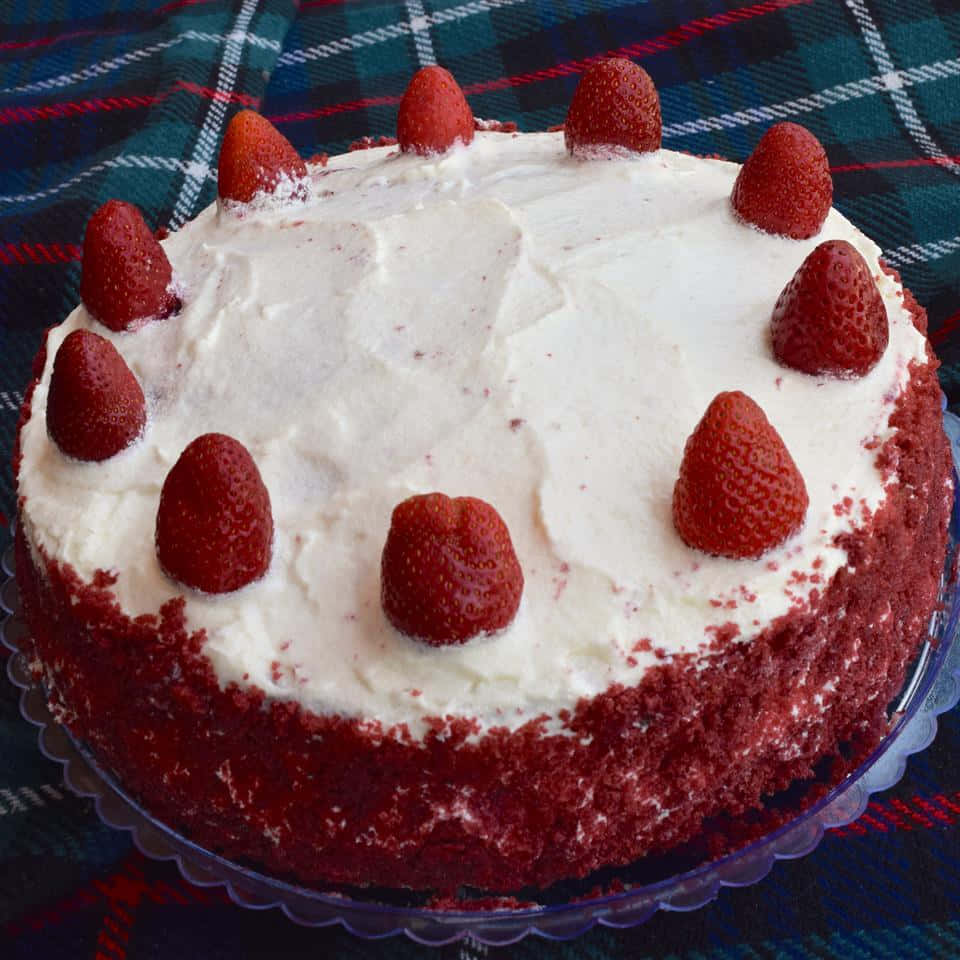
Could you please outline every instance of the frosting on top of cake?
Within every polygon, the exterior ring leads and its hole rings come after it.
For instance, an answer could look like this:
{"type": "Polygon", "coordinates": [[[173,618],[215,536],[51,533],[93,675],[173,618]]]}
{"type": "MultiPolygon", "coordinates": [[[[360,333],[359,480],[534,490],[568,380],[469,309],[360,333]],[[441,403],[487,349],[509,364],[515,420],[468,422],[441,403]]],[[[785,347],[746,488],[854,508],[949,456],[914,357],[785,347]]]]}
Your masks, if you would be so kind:
{"type": "Polygon", "coordinates": [[[890,436],[889,418],[912,361],[926,361],[925,341],[902,306],[900,286],[879,270],[877,246],[834,210],[817,236],[803,242],[762,233],[737,220],[728,200],[738,165],[661,151],[629,159],[581,161],[566,156],[561,133],[510,135],[480,132],[470,146],[427,158],[383,148],[339,156],[311,171],[308,201],[264,198],[245,208],[212,206],[164,242],[184,305],[180,314],[124,334],[103,329],[81,305],[50,335],[48,359],[22,439],[21,493],[28,538],[90,580],[98,569],[115,571],[117,600],[131,616],[156,612],[167,599],[184,593],[189,628],[206,630],[205,649],[222,683],[256,684],[270,696],[423,734],[425,717],[475,716],[478,732],[547,715],[549,729],[563,729],[558,714],[615,683],[634,684],[650,666],[681,653],[709,657],[711,643],[745,642],[824,586],[847,559],[833,538],[859,525],[884,499],[875,445],[890,436]],[[480,497],[495,506],[509,528],[526,580],[520,611],[507,630],[458,646],[432,649],[395,632],[380,607],[380,556],[394,506],[409,495],[433,491],[480,497]],[[805,481],[811,504],[802,531],[755,561],[715,558],[686,547],[671,523],[671,496],[685,442],[716,393],[740,389],[755,399],[782,437],[805,481]],[[160,488],[169,469],[192,438],[211,430],[231,434],[249,448],[270,493],[275,526],[273,560],[266,577],[231,595],[208,597],[179,587],[160,571],[152,540],[160,488]],[[809,252],[824,239],[848,239],[870,264],[887,307],[891,341],[877,366],[861,379],[816,378],[779,366],[771,353],[768,319],[779,294],[809,252]],[[120,454],[99,464],[68,460],[47,436],[44,412],[53,356],[67,332],[85,326],[112,340],[142,385],[149,409],[145,436],[120,454]]]}

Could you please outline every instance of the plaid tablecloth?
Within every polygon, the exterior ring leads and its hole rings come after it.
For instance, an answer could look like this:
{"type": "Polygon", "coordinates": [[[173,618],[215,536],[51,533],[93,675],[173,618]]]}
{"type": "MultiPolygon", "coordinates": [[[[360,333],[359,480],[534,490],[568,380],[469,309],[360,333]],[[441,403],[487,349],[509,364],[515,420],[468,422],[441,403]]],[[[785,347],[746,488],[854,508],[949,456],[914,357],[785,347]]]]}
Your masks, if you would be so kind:
{"type": "MultiPolygon", "coordinates": [[[[943,360],[942,384],[952,406],[960,407],[960,6],[955,0],[659,0],[623,4],[609,0],[407,0],[403,2],[315,0],[174,0],[162,3],[109,0],[8,0],[0,5],[0,552],[6,547],[15,504],[9,461],[17,410],[42,329],[62,319],[78,298],[80,246],[86,217],[109,196],[135,201],[154,225],[180,226],[215,197],[217,147],[226,122],[237,108],[254,105],[273,120],[303,155],[340,151],[359,136],[393,134],[397,102],[417,66],[439,61],[458,76],[476,116],[515,121],[526,131],[560,123],[583,66],[596,54],[618,52],[634,57],[651,73],[661,94],[665,147],[744,159],[770,122],[793,118],[815,131],[830,155],[837,207],[878,241],[930,314],[932,338],[943,360]]],[[[500,954],[535,957],[960,957],[960,752],[960,714],[944,716],[936,745],[912,760],[899,787],[878,797],[858,824],[829,834],[813,855],[778,865],[764,882],[744,890],[724,890],[716,903],[692,914],[663,913],[633,932],[597,929],[567,946],[533,939],[502,950],[464,943],[439,949],[438,955],[472,957],[500,954]]],[[[239,910],[218,891],[190,887],[171,865],[146,860],[60,783],[60,769],[39,755],[34,732],[19,716],[15,689],[0,680],[0,956],[7,958],[110,958],[419,956],[423,949],[401,938],[370,944],[338,930],[298,929],[277,913],[239,910]]]]}

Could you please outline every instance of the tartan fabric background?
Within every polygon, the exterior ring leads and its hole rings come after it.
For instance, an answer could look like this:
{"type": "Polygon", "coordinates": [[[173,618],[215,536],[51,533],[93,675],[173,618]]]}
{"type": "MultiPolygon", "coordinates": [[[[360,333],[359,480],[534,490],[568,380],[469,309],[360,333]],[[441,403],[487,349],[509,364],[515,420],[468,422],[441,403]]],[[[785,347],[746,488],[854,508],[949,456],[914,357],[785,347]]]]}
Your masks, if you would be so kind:
{"type": "MultiPolygon", "coordinates": [[[[513,120],[528,131],[559,123],[587,58],[616,50],[636,58],[652,74],[661,95],[665,146],[744,160],[768,124],[784,118],[803,122],[824,142],[833,169],[836,205],[878,242],[930,313],[932,338],[943,360],[942,383],[954,410],[960,408],[960,7],[956,0],[655,0],[647,2],[488,0],[408,0],[402,2],[295,0],[176,0],[160,4],[99,0],[4,0],[0,5],[0,546],[4,550],[15,505],[9,462],[17,410],[42,328],[61,319],[77,300],[83,223],[96,206],[113,196],[137,202],[152,225],[179,226],[214,198],[216,154],[225,121],[240,106],[254,105],[272,119],[303,155],[341,150],[361,135],[393,134],[397,103],[411,73],[434,60],[454,71],[478,117],[513,120]]],[[[437,956],[599,957],[960,957],[960,773],[957,768],[960,713],[944,716],[935,746],[911,760],[901,785],[878,797],[858,824],[829,834],[811,857],[781,864],[757,887],[723,891],[715,904],[691,914],[662,913],[633,932],[598,929],[567,945],[532,939],[500,950],[466,943],[438,949],[437,956]]],[[[427,951],[402,938],[371,944],[339,931],[298,929],[278,914],[239,910],[220,891],[190,887],[171,865],[147,861],[60,784],[58,768],[39,755],[33,730],[19,716],[15,689],[0,680],[0,953],[3,957],[88,958],[419,956],[427,951]]]]}

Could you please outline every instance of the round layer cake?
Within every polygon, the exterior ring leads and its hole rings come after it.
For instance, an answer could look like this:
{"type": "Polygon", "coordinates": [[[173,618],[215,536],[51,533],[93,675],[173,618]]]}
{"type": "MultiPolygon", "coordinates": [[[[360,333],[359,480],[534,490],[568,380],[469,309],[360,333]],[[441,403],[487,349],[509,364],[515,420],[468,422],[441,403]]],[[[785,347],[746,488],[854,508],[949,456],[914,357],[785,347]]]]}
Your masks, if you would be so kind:
{"type": "Polygon", "coordinates": [[[750,809],[843,746],[857,756],[875,744],[937,598],[952,491],[935,371],[922,312],[880,261],[878,248],[834,209],[810,239],[769,235],[742,221],[730,206],[738,165],[658,150],[605,160],[569,156],[560,133],[478,132],[471,143],[426,156],[385,145],[311,165],[295,191],[213,206],[164,241],[180,311],[120,333],[103,327],[82,304],[47,336],[19,431],[18,573],[35,659],[56,714],[152,813],[206,847],[314,885],[338,883],[509,891],[624,863],[691,838],[707,817],[750,809]],[[381,607],[381,556],[396,504],[430,491],[484,499],[506,523],[525,581],[518,612],[506,628],[447,646],[429,646],[396,630],[381,607]],[[673,526],[672,497],[686,442],[714,396],[740,390],[755,400],[790,451],[810,499],[801,527],[755,558],[716,557],[690,547],[673,526]],[[182,586],[164,572],[153,544],[162,485],[188,443],[211,431],[238,438],[256,463],[272,504],[273,542],[267,573],[241,589],[213,596],[182,586]],[[770,312],[805,258],[825,240],[846,240],[864,257],[885,305],[890,340],[875,366],[862,377],[813,376],[779,364],[770,346],[770,312]],[[146,395],[146,423],[135,441],[113,457],[88,463],[66,456],[50,436],[46,415],[52,362],[67,334],[92,329],[114,344],[146,395]]]}

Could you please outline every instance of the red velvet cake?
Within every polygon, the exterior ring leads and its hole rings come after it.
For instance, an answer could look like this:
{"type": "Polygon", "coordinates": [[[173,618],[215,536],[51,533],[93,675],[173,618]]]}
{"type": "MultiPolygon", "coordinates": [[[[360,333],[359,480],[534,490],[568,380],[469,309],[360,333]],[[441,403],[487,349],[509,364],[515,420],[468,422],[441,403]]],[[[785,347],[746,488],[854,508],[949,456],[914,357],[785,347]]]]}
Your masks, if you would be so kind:
{"type": "Polygon", "coordinates": [[[221,155],[218,203],[159,243],[132,206],[112,201],[94,215],[84,241],[83,303],[46,337],[23,408],[15,464],[19,488],[17,576],[30,633],[29,655],[55,714],[153,815],[211,851],[320,888],[338,884],[512,892],[622,864],[691,840],[709,817],[742,815],[834,755],[857,759],[874,747],[937,601],[952,496],[951,467],[924,314],[870,241],[835,210],[824,150],[804,128],[778,124],[744,166],[661,150],[659,102],[647,76],[626,61],[604,61],[584,76],[564,132],[520,135],[474,119],[454,80],[437,67],[417,75],[401,105],[397,139],[308,166],[266,121],[244,112],[232,121],[221,155]]]}

